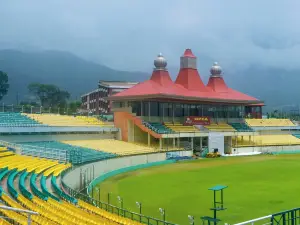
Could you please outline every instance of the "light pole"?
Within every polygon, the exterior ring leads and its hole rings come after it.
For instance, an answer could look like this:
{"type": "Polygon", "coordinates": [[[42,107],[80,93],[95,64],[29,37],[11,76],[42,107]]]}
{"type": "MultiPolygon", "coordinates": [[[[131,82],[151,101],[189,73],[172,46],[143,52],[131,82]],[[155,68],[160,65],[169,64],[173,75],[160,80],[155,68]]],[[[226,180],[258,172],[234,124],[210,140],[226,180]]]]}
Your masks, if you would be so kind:
{"type": "Polygon", "coordinates": [[[100,188],[96,187],[95,188],[98,193],[98,200],[100,205],[100,198],[101,200],[100,196],[101,198],[100,193],[100,188]]]}
{"type": "Polygon", "coordinates": [[[163,218],[163,219],[165,225],[165,217],[166,217],[165,213],[165,209],[161,208],[159,208],[159,211],[163,218]]]}
{"type": "Polygon", "coordinates": [[[142,203],[140,202],[136,202],[136,204],[139,209],[140,219],[140,223],[141,221],[141,217],[142,219],[141,215],[142,217],[142,203]]]}
{"type": "Polygon", "coordinates": [[[108,206],[110,203],[110,197],[111,193],[109,191],[107,194],[108,206]]]}
{"type": "Polygon", "coordinates": [[[190,225],[194,225],[194,216],[188,215],[189,223],[190,225]]]}
{"type": "Polygon", "coordinates": [[[123,206],[123,198],[119,196],[117,196],[117,199],[120,204],[122,212],[122,215],[124,215],[123,206]]]}

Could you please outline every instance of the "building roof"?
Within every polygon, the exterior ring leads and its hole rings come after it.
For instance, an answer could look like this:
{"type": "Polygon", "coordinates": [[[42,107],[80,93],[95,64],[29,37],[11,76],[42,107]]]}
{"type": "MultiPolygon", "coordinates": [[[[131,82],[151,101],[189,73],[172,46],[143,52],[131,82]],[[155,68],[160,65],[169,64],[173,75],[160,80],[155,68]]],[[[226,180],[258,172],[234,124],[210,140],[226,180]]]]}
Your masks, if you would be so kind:
{"type": "MultiPolygon", "coordinates": [[[[164,67],[155,68],[150,79],[140,83],[128,89],[109,97],[112,100],[116,100],[129,99],[127,100],[154,98],[193,101],[218,102],[234,103],[253,104],[262,103],[262,101],[232,89],[228,87],[220,73],[216,75],[215,73],[211,75],[208,83],[205,87],[195,66],[195,57],[190,49],[187,49],[181,58],[181,65],[183,65],[180,69],[179,73],[175,82],[173,82],[166,68],[167,63],[164,67]]],[[[162,58],[162,55],[158,56],[162,58]]]]}
{"type": "Polygon", "coordinates": [[[100,86],[104,86],[108,88],[129,88],[137,84],[138,84],[138,82],[134,82],[118,81],[106,81],[100,80],[99,83],[100,86]]]}

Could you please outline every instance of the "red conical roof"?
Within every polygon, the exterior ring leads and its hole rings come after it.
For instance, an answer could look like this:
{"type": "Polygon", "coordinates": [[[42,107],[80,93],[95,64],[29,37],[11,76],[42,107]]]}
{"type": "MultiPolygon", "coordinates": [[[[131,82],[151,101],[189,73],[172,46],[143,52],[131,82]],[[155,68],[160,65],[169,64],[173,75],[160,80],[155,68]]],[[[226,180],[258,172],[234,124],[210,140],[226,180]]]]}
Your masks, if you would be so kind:
{"type": "Polygon", "coordinates": [[[215,92],[227,92],[228,90],[228,88],[223,78],[224,77],[215,77],[211,76],[209,79],[207,86],[209,88],[215,92]]]}
{"type": "Polygon", "coordinates": [[[173,81],[172,81],[168,71],[164,70],[154,70],[150,79],[151,80],[160,85],[163,86],[167,87],[170,86],[174,85],[173,81]]]}
{"type": "Polygon", "coordinates": [[[200,76],[197,70],[196,69],[186,68],[181,68],[177,77],[175,83],[181,85],[186,88],[186,89],[195,91],[206,92],[207,90],[207,89],[200,77],[200,76]]]}
{"type": "Polygon", "coordinates": [[[179,73],[176,79],[175,83],[181,85],[187,89],[189,90],[203,92],[207,92],[207,88],[206,87],[201,79],[197,69],[197,62],[196,64],[197,59],[196,58],[192,52],[191,49],[186,49],[182,57],[180,58],[181,66],[179,73]]]}
{"type": "Polygon", "coordinates": [[[187,57],[196,58],[196,56],[192,53],[191,49],[186,49],[183,55],[183,57],[187,57]]]}

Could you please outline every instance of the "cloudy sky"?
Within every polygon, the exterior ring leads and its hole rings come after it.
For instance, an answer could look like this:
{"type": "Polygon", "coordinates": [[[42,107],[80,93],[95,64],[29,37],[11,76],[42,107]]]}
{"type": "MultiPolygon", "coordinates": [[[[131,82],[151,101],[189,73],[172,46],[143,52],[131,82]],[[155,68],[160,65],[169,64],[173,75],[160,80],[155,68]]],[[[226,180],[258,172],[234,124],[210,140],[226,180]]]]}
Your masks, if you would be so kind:
{"type": "Polygon", "coordinates": [[[31,50],[53,49],[73,52],[81,57],[110,66],[117,69],[136,70],[145,70],[152,67],[153,58],[161,51],[166,57],[170,65],[177,65],[180,56],[185,48],[192,48],[199,60],[218,61],[227,67],[237,67],[258,64],[275,67],[296,68],[300,67],[299,59],[300,57],[299,0],[215,0],[211,1],[199,0],[150,0],[113,0],[109,1],[95,0],[30,0],[23,1],[10,0],[0,0],[0,48],[13,48],[31,50]]]}

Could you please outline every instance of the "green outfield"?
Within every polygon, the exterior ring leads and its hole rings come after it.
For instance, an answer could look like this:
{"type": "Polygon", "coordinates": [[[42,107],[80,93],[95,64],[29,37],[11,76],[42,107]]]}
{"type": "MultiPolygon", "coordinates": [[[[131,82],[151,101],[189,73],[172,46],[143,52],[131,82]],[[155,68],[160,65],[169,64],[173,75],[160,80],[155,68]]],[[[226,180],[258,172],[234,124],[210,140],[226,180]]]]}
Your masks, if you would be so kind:
{"type": "MultiPolygon", "coordinates": [[[[265,155],[263,156],[233,157],[214,159],[203,159],[144,169],[115,176],[100,184],[101,194],[101,200],[107,201],[107,194],[108,190],[112,193],[110,198],[112,203],[118,205],[117,196],[120,195],[124,201],[124,208],[138,212],[135,202],[137,201],[142,202],[142,208],[143,214],[155,217],[161,218],[158,208],[163,207],[166,211],[166,218],[168,221],[180,224],[188,224],[187,215],[193,215],[196,219],[196,224],[200,224],[200,217],[213,214],[209,209],[212,205],[213,194],[207,189],[217,184],[228,185],[224,192],[225,196],[224,200],[227,210],[219,213],[220,219],[224,222],[231,223],[241,222],[247,220],[300,206],[300,155],[285,155],[269,156],[265,155]]],[[[94,191],[94,197],[98,199],[98,194],[94,191]]]]}

